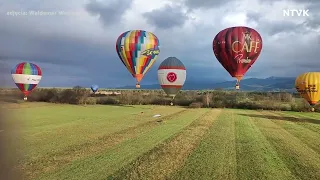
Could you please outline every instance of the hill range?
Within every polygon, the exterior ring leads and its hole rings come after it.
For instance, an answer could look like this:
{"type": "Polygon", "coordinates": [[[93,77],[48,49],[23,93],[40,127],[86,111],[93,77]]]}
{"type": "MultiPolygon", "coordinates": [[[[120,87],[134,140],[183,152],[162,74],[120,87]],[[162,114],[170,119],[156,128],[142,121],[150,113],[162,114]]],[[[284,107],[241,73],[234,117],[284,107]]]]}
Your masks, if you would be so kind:
{"type": "MultiPolygon", "coordinates": [[[[289,92],[296,91],[294,86],[295,82],[295,78],[293,77],[269,77],[264,79],[254,78],[243,79],[240,84],[241,90],[246,91],[287,91],[289,92]]],[[[187,80],[183,88],[181,89],[186,90],[195,90],[216,89],[222,89],[226,90],[230,89],[230,90],[235,88],[235,82],[237,81],[211,82],[203,82],[189,81],[187,80]]],[[[143,85],[142,88],[145,89],[159,89],[161,88],[159,84],[152,84],[150,85],[143,85]]],[[[122,87],[118,87],[118,88],[123,89],[135,89],[135,86],[126,86],[122,87]]]]}

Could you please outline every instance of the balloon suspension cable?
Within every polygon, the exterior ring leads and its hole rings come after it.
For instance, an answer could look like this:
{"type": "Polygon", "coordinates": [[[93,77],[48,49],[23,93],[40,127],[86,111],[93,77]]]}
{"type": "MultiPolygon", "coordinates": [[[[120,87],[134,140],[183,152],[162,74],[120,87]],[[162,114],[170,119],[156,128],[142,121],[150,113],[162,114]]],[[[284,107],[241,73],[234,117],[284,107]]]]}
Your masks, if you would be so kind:
{"type": "Polygon", "coordinates": [[[239,90],[240,88],[239,80],[237,80],[235,87],[236,90],[239,90]]]}
{"type": "Polygon", "coordinates": [[[172,99],[170,105],[173,106],[173,101],[175,97],[172,97],[172,99]]]}

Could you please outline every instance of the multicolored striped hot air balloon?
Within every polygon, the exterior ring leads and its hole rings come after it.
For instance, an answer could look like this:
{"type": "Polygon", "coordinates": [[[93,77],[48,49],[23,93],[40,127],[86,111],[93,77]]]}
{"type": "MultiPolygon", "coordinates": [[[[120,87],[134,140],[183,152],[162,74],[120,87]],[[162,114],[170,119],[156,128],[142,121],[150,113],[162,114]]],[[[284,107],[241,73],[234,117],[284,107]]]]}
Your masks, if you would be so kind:
{"type": "MultiPolygon", "coordinates": [[[[158,69],[158,79],[161,86],[168,96],[172,97],[172,100],[174,99],[176,95],[180,90],[183,86],[186,80],[186,69],[184,65],[180,60],[175,57],[169,57],[163,61],[160,65],[158,69]]],[[[172,105],[173,105],[172,101],[171,104],[172,105]]]]}
{"type": "Polygon", "coordinates": [[[136,84],[136,88],[140,88],[140,82],[144,76],[155,62],[160,52],[159,45],[159,41],[157,37],[153,33],[142,30],[131,30],[133,31],[128,31],[121,34],[118,38],[116,44],[116,50],[119,57],[122,62],[126,67],[135,79],[136,78],[137,83],[136,84]]]}
{"type": "Polygon", "coordinates": [[[15,66],[11,71],[12,76],[13,80],[19,89],[23,92],[24,96],[24,100],[27,100],[27,97],[32,90],[37,86],[40,81],[42,77],[42,72],[39,66],[36,65],[32,63],[23,62],[15,66]]]}

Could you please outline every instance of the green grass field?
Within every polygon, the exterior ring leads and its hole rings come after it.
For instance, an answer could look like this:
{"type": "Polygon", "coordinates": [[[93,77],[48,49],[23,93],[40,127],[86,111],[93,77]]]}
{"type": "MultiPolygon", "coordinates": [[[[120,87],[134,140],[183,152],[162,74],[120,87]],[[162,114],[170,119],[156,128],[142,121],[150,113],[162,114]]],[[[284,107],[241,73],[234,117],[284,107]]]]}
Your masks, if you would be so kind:
{"type": "Polygon", "coordinates": [[[12,115],[7,119],[19,126],[8,134],[19,131],[19,135],[13,140],[21,145],[16,148],[25,156],[19,159],[19,164],[17,168],[22,170],[27,179],[66,179],[71,180],[88,179],[92,180],[113,179],[196,179],[291,179],[320,179],[320,113],[281,112],[226,109],[193,109],[165,106],[110,106],[104,105],[84,106],[38,103],[23,103],[19,104],[8,104],[5,108],[7,113],[12,115]],[[161,118],[152,118],[156,114],[162,114],[161,118]]]}

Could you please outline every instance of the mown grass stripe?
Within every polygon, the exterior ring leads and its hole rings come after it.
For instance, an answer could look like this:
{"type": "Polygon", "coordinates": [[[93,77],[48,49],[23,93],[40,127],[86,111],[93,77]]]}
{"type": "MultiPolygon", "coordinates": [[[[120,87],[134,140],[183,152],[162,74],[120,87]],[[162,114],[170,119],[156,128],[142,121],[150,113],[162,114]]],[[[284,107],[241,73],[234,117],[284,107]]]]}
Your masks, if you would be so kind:
{"type": "Polygon", "coordinates": [[[309,122],[303,122],[303,118],[300,123],[298,118],[297,121],[293,122],[289,120],[289,121],[284,117],[280,117],[282,116],[278,113],[266,112],[262,113],[265,114],[269,116],[271,115],[279,118],[273,118],[271,121],[273,122],[287,131],[291,134],[299,139],[313,150],[319,154],[320,154],[320,133],[317,133],[311,130],[304,126],[303,125],[303,124],[307,124],[309,122]]]}
{"type": "Polygon", "coordinates": [[[129,107],[122,107],[118,108],[113,106],[99,106],[95,108],[92,106],[86,108],[78,106],[73,106],[62,108],[63,110],[58,106],[54,109],[47,108],[43,110],[42,113],[38,113],[37,118],[34,118],[35,111],[29,111],[23,118],[16,121],[23,123],[21,128],[23,131],[21,132],[23,139],[27,139],[29,141],[23,141],[24,148],[23,150],[27,160],[31,159],[32,160],[39,158],[45,155],[66,151],[74,146],[80,146],[85,143],[96,141],[101,137],[115,133],[119,131],[145,123],[155,119],[151,117],[155,114],[161,114],[163,117],[182,110],[184,108],[172,108],[172,111],[168,111],[166,107],[150,107],[147,109],[137,106],[129,107]],[[40,125],[44,128],[39,128],[40,125]],[[49,143],[42,143],[44,142],[51,142],[49,143]]]}
{"type": "Polygon", "coordinates": [[[292,115],[298,117],[304,117],[311,118],[315,120],[318,120],[320,124],[320,113],[318,112],[302,112],[286,111],[282,111],[282,113],[292,115]]]}
{"type": "Polygon", "coordinates": [[[203,109],[195,110],[189,110],[182,114],[170,120],[165,121],[160,125],[154,128],[147,132],[142,134],[137,137],[124,142],[98,155],[73,162],[73,163],[53,173],[47,174],[41,177],[40,179],[93,179],[97,180],[104,179],[118,170],[122,167],[128,164],[140,156],[153,148],[158,144],[169,138],[193,122],[197,118],[203,114],[207,110],[203,109]]]}
{"type": "MultiPolygon", "coordinates": [[[[277,153],[272,146],[264,136],[259,129],[253,122],[253,118],[246,116],[238,116],[235,122],[236,131],[237,167],[237,179],[294,179],[294,177],[286,166],[286,164],[279,158],[277,153]]],[[[249,114],[253,113],[252,111],[234,110],[238,113],[249,114]]]]}
{"type": "Polygon", "coordinates": [[[255,125],[256,125],[274,148],[283,161],[294,175],[299,179],[316,179],[320,177],[320,158],[319,154],[312,150],[305,144],[300,140],[278,125],[268,119],[261,117],[253,117],[255,125]]]}
{"type": "Polygon", "coordinates": [[[278,114],[284,117],[284,116],[287,117],[286,120],[297,123],[298,124],[306,128],[319,134],[320,134],[320,117],[314,117],[314,113],[310,113],[286,112],[275,112],[273,113],[278,114]]]}
{"type": "Polygon", "coordinates": [[[180,168],[183,164],[186,158],[189,154],[198,144],[207,131],[212,125],[216,117],[220,114],[221,110],[219,109],[215,109],[213,110],[209,110],[177,135],[169,139],[165,142],[161,144],[139,158],[128,166],[123,168],[112,176],[112,179],[116,180],[117,179],[132,179],[169,179],[171,173],[180,168]]]}
{"type": "MultiPolygon", "coordinates": [[[[49,153],[35,159],[27,161],[27,163],[22,164],[21,168],[25,170],[26,175],[29,179],[33,179],[42,173],[46,173],[51,172],[66,165],[70,162],[96,154],[111,148],[114,146],[132,138],[136,137],[140,134],[145,133],[158,126],[160,124],[156,122],[155,123],[155,119],[151,119],[146,122],[137,126],[127,128],[112,134],[110,134],[100,137],[96,140],[91,141],[77,145],[73,145],[64,150],[56,152],[49,153]]],[[[164,120],[169,119],[184,113],[187,109],[183,109],[179,111],[160,118],[164,120]]]]}
{"type": "Polygon", "coordinates": [[[213,125],[209,130],[207,135],[204,140],[200,142],[199,146],[193,151],[186,161],[183,167],[177,172],[173,175],[171,179],[184,179],[182,180],[191,179],[227,179],[229,180],[236,179],[236,160],[235,137],[235,116],[232,110],[223,110],[223,111],[216,120],[213,125]]]}

